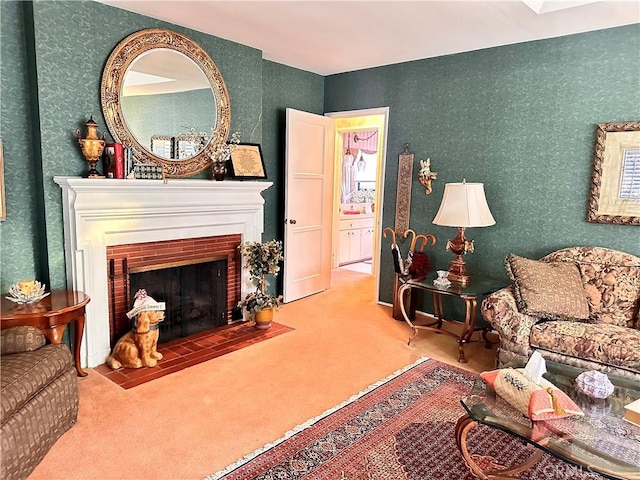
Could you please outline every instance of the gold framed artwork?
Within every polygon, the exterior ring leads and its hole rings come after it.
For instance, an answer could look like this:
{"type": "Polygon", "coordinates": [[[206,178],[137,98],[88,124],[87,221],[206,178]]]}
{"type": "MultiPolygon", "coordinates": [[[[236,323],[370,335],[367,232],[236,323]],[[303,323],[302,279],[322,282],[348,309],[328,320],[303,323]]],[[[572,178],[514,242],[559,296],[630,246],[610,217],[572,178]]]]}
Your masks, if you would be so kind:
{"type": "Polygon", "coordinates": [[[0,140],[0,221],[6,220],[6,210],[5,197],[4,174],[3,151],[2,139],[0,140]]]}
{"type": "Polygon", "coordinates": [[[640,225],[640,122],[622,122],[598,124],[597,129],[593,171],[589,204],[588,222],[634,225],[640,225]]]}
{"type": "Polygon", "coordinates": [[[231,166],[231,174],[233,178],[248,179],[266,179],[267,177],[265,166],[260,144],[246,143],[240,143],[232,150],[230,162],[231,166]]]}

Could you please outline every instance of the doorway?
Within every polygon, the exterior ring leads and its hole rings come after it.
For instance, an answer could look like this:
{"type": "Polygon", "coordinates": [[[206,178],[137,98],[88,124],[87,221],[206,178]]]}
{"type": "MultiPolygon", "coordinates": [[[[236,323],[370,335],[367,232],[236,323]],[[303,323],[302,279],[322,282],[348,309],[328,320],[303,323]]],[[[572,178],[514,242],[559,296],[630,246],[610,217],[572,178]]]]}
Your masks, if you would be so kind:
{"type": "Polygon", "coordinates": [[[388,107],[372,109],[329,113],[325,115],[335,120],[334,206],[333,213],[332,268],[345,268],[373,275],[375,288],[373,294],[378,301],[381,223],[384,192],[383,193],[388,115],[388,107]]]}

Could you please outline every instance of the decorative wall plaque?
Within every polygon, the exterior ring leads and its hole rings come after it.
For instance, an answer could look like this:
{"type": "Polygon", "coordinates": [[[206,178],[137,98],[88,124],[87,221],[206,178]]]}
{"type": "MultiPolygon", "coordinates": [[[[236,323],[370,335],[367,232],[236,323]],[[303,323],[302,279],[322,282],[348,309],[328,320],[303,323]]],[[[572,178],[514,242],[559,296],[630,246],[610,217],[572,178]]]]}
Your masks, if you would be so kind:
{"type": "Polygon", "coordinates": [[[396,202],[395,231],[397,238],[403,238],[405,233],[409,228],[411,194],[412,176],[414,156],[410,151],[410,144],[405,144],[403,152],[399,156],[396,202]]]}

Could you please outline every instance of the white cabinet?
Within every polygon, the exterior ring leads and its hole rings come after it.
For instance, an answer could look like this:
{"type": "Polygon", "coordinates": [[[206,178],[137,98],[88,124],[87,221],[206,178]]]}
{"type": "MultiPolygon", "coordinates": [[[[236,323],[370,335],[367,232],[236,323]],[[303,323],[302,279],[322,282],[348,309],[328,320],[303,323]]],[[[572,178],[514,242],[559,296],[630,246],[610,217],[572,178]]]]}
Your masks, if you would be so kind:
{"type": "Polygon", "coordinates": [[[349,215],[349,218],[342,217],[340,221],[339,242],[339,265],[351,263],[372,258],[373,230],[373,214],[369,215],[365,214],[358,214],[356,215],[349,215]]]}

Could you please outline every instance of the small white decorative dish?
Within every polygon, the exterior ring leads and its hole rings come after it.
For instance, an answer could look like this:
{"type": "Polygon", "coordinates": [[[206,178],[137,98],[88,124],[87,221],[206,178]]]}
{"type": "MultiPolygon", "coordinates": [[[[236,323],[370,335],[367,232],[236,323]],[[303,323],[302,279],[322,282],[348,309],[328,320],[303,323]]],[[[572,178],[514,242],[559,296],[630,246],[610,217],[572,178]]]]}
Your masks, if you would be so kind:
{"type": "Polygon", "coordinates": [[[45,291],[45,285],[37,281],[21,281],[13,285],[9,289],[7,299],[16,303],[25,304],[34,303],[49,295],[51,293],[45,291]]]}

